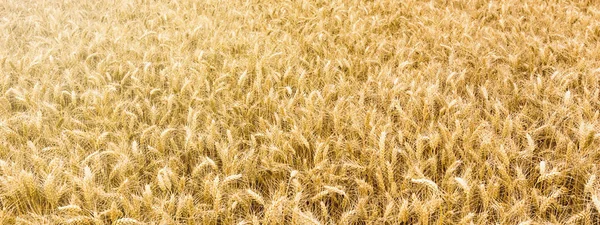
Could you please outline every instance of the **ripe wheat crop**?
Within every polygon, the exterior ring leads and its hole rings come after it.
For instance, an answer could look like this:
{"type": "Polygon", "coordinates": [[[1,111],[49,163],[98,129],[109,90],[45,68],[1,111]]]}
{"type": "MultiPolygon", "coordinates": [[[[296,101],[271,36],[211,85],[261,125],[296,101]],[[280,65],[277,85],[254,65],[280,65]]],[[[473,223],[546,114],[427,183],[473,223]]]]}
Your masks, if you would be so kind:
{"type": "Polygon", "coordinates": [[[0,5],[0,224],[461,224],[600,224],[600,10],[597,1],[519,0],[405,0],[121,0],[1,0],[0,5]]]}

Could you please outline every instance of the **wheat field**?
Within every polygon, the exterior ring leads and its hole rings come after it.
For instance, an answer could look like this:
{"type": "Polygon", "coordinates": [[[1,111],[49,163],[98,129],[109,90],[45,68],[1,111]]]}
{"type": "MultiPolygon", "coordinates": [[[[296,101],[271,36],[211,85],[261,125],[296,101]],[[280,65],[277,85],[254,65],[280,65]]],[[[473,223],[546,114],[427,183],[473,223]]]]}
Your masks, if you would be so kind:
{"type": "Polygon", "coordinates": [[[451,224],[600,224],[600,4],[594,1],[486,0],[370,0],[89,0],[1,0],[0,5],[0,224],[451,224]]]}

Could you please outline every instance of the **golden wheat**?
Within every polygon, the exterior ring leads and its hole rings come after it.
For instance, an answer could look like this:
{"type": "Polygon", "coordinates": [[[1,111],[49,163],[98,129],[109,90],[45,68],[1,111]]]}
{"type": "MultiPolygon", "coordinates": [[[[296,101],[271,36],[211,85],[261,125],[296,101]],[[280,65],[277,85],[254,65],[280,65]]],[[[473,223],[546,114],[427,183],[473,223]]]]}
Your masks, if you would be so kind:
{"type": "Polygon", "coordinates": [[[207,0],[37,1],[5,0],[0,3],[0,224],[600,224],[600,195],[598,182],[600,155],[600,4],[590,0],[569,1],[513,0],[498,1],[394,0],[243,0],[227,1],[207,0]]]}

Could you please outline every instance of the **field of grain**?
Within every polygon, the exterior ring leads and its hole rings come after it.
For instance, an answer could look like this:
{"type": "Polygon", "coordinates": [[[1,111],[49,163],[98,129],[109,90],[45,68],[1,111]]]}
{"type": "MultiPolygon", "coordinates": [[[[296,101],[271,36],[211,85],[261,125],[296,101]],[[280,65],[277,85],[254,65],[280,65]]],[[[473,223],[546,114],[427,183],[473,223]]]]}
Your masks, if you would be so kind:
{"type": "Polygon", "coordinates": [[[600,224],[600,4],[594,1],[488,0],[370,0],[97,0],[1,0],[0,5],[0,224],[435,224],[600,224]]]}

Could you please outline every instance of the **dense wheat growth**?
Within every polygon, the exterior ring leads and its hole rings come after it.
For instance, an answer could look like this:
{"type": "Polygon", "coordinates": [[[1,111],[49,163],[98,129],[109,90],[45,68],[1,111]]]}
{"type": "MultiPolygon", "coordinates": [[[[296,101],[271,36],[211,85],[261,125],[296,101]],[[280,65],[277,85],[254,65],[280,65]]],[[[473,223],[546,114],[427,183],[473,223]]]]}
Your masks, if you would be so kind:
{"type": "Polygon", "coordinates": [[[600,5],[594,1],[490,0],[451,1],[383,0],[118,0],[1,0],[0,5],[0,224],[435,224],[600,224],[600,5]]]}

